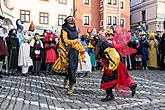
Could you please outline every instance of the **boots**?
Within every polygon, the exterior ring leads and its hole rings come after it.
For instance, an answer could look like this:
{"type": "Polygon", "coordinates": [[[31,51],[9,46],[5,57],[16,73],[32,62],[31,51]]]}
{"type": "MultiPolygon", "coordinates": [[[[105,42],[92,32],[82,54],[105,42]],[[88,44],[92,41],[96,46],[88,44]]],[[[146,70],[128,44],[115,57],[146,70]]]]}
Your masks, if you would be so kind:
{"type": "Polygon", "coordinates": [[[65,79],[64,80],[64,88],[67,89],[69,88],[69,81],[65,79]]]}
{"type": "Polygon", "coordinates": [[[132,97],[135,95],[136,91],[137,84],[133,84],[130,88],[132,92],[132,97]]]}
{"type": "Polygon", "coordinates": [[[68,93],[69,95],[74,94],[72,93],[76,90],[75,89],[74,85],[71,85],[70,83],[68,93]]]}
{"type": "Polygon", "coordinates": [[[104,99],[100,100],[103,102],[107,102],[115,99],[113,93],[112,94],[112,89],[108,89],[110,88],[106,89],[106,93],[107,95],[104,99]]]}

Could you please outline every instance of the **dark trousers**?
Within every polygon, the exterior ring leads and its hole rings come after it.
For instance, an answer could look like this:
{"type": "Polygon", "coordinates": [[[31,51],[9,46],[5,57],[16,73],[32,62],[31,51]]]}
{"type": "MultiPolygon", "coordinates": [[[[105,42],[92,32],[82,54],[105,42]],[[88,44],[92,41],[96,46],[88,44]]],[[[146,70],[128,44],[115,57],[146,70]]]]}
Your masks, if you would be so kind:
{"type": "Polygon", "coordinates": [[[165,55],[165,54],[161,54],[161,59],[160,63],[161,61],[160,65],[160,69],[162,69],[162,71],[165,67],[164,61],[165,55]]]}
{"type": "Polygon", "coordinates": [[[147,66],[147,61],[142,61],[142,65],[144,68],[145,70],[147,66]]]}
{"type": "Polygon", "coordinates": [[[78,57],[79,53],[76,49],[70,48],[68,54],[68,61],[69,65],[68,66],[68,73],[65,78],[65,80],[69,80],[70,85],[72,85],[76,83],[76,72],[78,65],[78,57]]]}
{"type": "Polygon", "coordinates": [[[106,89],[106,92],[107,96],[113,96],[112,89],[117,85],[115,84],[111,87],[106,89]]]}
{"type": "Polygon", "coordinates": [[[41,60],[33,60],[33,66],[32,70],[33,74],[38,74],[40,72],[41,66],[41,60]]]}
{"type": "Polygon", "coordinates": [[[47,63],[46,66],[46,72],[51,71],[52,65],[53,67],[53,63],[47,63]]]}

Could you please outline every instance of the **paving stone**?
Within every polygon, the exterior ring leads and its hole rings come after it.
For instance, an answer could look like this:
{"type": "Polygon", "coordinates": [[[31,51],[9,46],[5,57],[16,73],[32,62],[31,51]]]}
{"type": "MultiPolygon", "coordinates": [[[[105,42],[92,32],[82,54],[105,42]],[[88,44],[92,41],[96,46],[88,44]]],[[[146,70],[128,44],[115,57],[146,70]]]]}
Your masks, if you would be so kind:
{"type": "Polygon", "coordinates": [[[25,102],[22,110],[62,110],[66,109],[70,110],[71,109],[75,110],[79,109],[96,110],[117,110],[115,109],[122,110],[156,110],[160,109],[161,110],[165,109],[165,80],[164,81],[165,74],[160,71],[130,71],[130,74],[132,74],[134,79],[137,81],[138,85],[137,90],[137,94],[133,97],[130,96],[131,92],[123,98],[118,95],[114,92],[116,99],[112,101],[104,103],[99,100],[105,97],[105,91],[99,90],[99,87],[101,76],[99,72],[95,72],[94,74],[88,76],[90,77],[82,78],[78,77],[77,80],[76,90],[76,94],[71,96],[66,95],[66,91],[63,87],[63,77],[56,75],[42,74],[42,72],[40,76],[28,76],[30,77],[14,76],[4,77],[0,82],[6,89],[0,89],[0,98],[1,110],[5,109],[8,105],[8,109],[12,109],[13,106],[15,106],[14,110],[18,110],[22,107],[23,101],[25,102]],[[11,96],[14,97],[11,100],[11,96]],[[4,97],[9,96],[6,98],[4,97]]]}

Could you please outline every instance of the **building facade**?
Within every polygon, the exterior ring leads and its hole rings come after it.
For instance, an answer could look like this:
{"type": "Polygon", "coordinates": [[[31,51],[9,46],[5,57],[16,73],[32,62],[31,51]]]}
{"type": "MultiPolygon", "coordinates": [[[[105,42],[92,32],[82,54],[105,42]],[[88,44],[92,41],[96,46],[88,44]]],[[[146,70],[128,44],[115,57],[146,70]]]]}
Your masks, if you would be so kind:
{"type": "Polygon", "coordinates": [[[163,23],[165,20],[165,0],[131,0],[131,26],[134,27],[139,23],[144,22],[146,22],[149,28],[149,31],[164,31],[163,24],[163,23]]]}
{"type": "Polygon", "coordinates": [[[15,20],[20,19],[24,22],[23,25],[25,28],[25,30],[28,30],[30,24],[33,20],[33,23],[36,27],[36,31],[39,32],[43,32],[44,29],[51,29],[51,30],[60,32],[61,27],[64,22],[64,19],[68,16],[72,14],[73,8],[73,0],[15,0],[13,1],[14,7],[15,7],[13,11],[13,15],[15,18],[15,20]]]}
{"type": "Polygon", "coordinates": [[[90,31],[95,28],[97,32],[101,30],[102,31],[108,30],[112,27],[115,27],[116,25],[120,25],[127,29],[128,30],[130,30],[130,1],[128,0],[74,0],[76,1],[74,5],[75,15],[75,17],[77,21],[77,25],[80,29],[82,33],[86,33],[88,29],[90,31]]]}
{"type": "Polygon", "coordinates": [[[99,31],[100,28],[99,27],[100,16],[99,13],[99,5],[100,1],[98,0],[75,0],[74,5],[74,16],[76,20],[76,24],[79,29],[81,34],[88,32],[86,31],[91,32],[95,27],[96,31],[99,31]]]}
{"type": "Polygon", "coordinates": [[[129,0],[100,0],[100,17],[101,15],[100,24],[100,28],[104,30],[111,28],[112,26],[115,27],[116,25],[120,25],[128,30],[130,30],[130,4],[129,0]]]}

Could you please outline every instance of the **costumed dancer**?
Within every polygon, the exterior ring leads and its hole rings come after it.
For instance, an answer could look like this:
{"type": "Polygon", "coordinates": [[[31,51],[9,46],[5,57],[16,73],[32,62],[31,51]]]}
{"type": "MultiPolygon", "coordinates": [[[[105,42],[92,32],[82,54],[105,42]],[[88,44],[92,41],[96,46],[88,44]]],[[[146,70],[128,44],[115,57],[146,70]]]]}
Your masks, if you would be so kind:
{"type": "Polygon", "coordinates": [[[57,59],[57,53],[56,48],[55,35],[51,32],[48,32],[44,33],[44,40],[43,38],[44,44],[44,48],[46,52],[45,59],[46,68],[46,72],[51,71],[51,69],[54,63],[57,59]]]}
{"type": "Polygon", "coordinates": [[[56,61],[52,68],[54,72],[59,73],[66,73],[66,76],[64,80],[64,88],[68,88],[68,94],[72,94],[73,93],[75,89],[76,79],[75,73],[77,69],[78,65],[78,57],[80,53],[81,61],[85,61],[85,53],[84,55],[85,50],[80,41],[79,38],[78,32],[76,28],[75,21],[74,17],[70,16],[69,16],[65,19],[65,23],[62,26],[61,35],[59,43],[59,50],[58,48],[59,53],[59,57],[56,61]]]}
{"type": "Polygon", "coordinates": [[[33,61],[33,65],[32,72],[34,75],[39,75],[40,70],[43,56],[44,56],[43,53],[44,55],[43,48],[43,44],[41,40],[40,41],[40,37],[39,34],[36,33],[34,37],[30,43],[31,48],[30,49],[31,53],[30,51],[30,57],[31,57],[33,61]]]}
{"type": "Polygon", "coordinates": [[[7,47],[5,43],[5,38],[4,40],[6,30],[2,25],[4,21],[5,17],[4,17],[0,15],[0,78],[2,78],[1,73],[2,75],[2,70],[3,62],[5,58],[5,56],[9,56],[8,55],[7,47]]]}
{"type": "MultiPolygon", "coordinates": [[[[137,85],[131,78],[129,75],[125,66],[123,63],[122,57],[121,56],[116,50],[113,46],[116,46],[114,47],[119,48],[120,44],[117,44],[120,42],[119,38],[117,42],[115,41],[112,47],[107,41],[98,40],[98,38],[96,35],[93,39],[92,37],[92,43],[94,47],[95,45],[96,51],[96,59],[101,59],[102,64],[104,68],[104,72],[102,76],[102,79],[100,88],[104,90],[106,90],[106,97],[100,101],[105,102],[115,99],[114,98],[114,96],[112,92],[113,87],[120,95],[123,95],[128,92],[129,87],[130,88],[132,92],[132,96],[134,96],[137,85]],[[125,92],[122,91],[125,90],[125,92]]],[[[117,33],[119,32],[117,31],[116,31],[117,33]]]]}
{"type": "Polygon", "coordinates": [[[23,76],[27,76],[28,71],[30,66],[34,65],[33,64],[32,60],[30,56],[30,45],[28,43],[29,38],[28,37],[30,36],[24,36],[24,41],[22,45],[19,49],[18,62],[18,67],[19,65],[22,69],[22,74],[23,76]]]}
{"type": "Polygon", "coordinates": [[[9,72],[8,72],[11,76],[11,74],[14,75],[15,75],[16,72],[18,68],[18,59],[19,45],[19,41],[17,37],[17,33],[16,29],[12,29],[9,31],[8,38],[7,36],[6,41],[8,49],[9,56],[8,59],[8,64],[9,72]]]}

